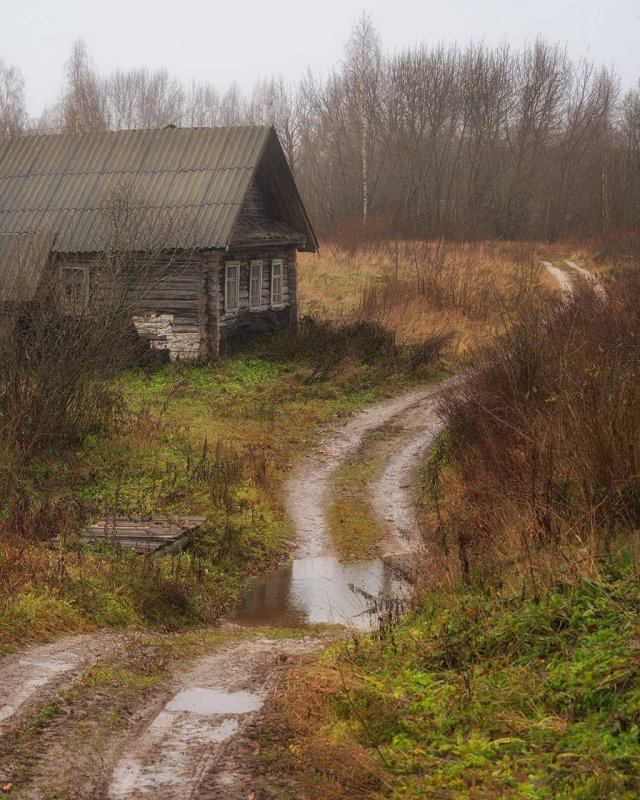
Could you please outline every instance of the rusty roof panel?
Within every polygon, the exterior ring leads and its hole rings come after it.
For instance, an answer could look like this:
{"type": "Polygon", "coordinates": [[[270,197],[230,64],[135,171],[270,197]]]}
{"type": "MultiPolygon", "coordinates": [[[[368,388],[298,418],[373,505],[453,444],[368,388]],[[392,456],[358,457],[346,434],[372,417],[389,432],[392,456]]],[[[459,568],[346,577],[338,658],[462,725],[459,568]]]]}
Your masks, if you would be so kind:
{"type": "Polygon", "coordinates": [[[117,146],[112,149],[107,157],[103,168],[105,173],[118,172],[138,172],[144,159],[150,140],[148,136],[144,136],[146,131],[127,130],[117,132],[117,146]]]}
{"type": "Polygon", "coordinates": [[[95,173],[86,173],[82,174],[68,174],[63,176],[59,188],[54,207],[71,210],[96,207],[97,202],[96,198],[98,185],[102,176],[95,173]]]}
{"type": "MultiPolygon", "coordinates": [[[[53,175],[42,175],[38,181],[31,181],[28,176],[23,178],[15,178],[14,180],[22,182],[20,196],[13,199],[13,206],[9,206],[9,201],[7,200],[6,208],[13,208],[17,210],[21,208],[28,209],[43,209],[50,208],[53,204],[61,181],[64,176],[55,174],[53,175]],[[17,201],[19,204],[16,208],[17,201]]],[[[3,197],[3,206],[4,208],[5,202],[3,197]]]]}
{"type": "Polygon", "coordinates": [[[200,205],[207,192],[208,187],[212,179],[214,172],[211,170],[197,170],[195,171],[182,171],[174,173],[173,177],[172,192],[172,199],[174,204],[178,206],[191,205],[200,205]]]}
{"type": "Polygon", "coordinates": [[[19,176],[15,177],[0,177],[0,209],[4,212],[22,208],[23,206],[22,199],[25,185],[28,181],[28,176],[19,176]]]}
{"type": "Polygon", "coordinates": [[[33,175],[46,174],[61,174],[67,171],[76,147],[73,137],[68,135],[52,136],[41,135],[37,137],[39,144],[36,157],[29,172],[33,175]]]}
{"type": "MultiPolygon", "coordinates": [[[[130,186],[133,204],[142,207],[170,207],[182,204],[172,195],[172,188],[176,179],[176,172],[143,172],[134,176],[130,186]]],[[[197,194],[193,201],[200,202],[197,194]]]]}
{"type": "Polygon", "coordinates": [[[2,161],[4,154],[10,146],[12,140],[7,137],[0,137],[0,162],[2,161]]]}
{"type": "Polygon", "coordinates": [[[188,152],[190,148],[190,137],[183,135],[191,131],[179,129],[172,130],[172,136],[165,135],[165,130],[153,131],[153,136],[149,137],[148,147],[139,169],[144,172],[169,171],[176,171],[180,168],[183,158],[188,157],[188,152]]]}
{"type": "Polygon", "coordinates": [[[31,172],[31,168],[37,157],[42,137],[24,137],[11,139],[0,163],[0,174],[7,177],[14,176],[26,176],[31,172]]]}
{"type": "Polygon", "coordinates": [[[70,160],[66,169],[67,174],[102,173],[112,151],[116,145],[116,132],[95,132],[90,134],[81,134],[73,137],[73,146],[70,160]]]}
{"type": "Polygon", "coordinates": [[[205,195],[203,197],[203,203],[208,204],[220,202],[220,198],[224,198],[224,204],[242,204],[252,179],[253,173],[251,169],[246,167],[242,168],[237,168],[217,170],[214,174],[205,195]]]}
{"type": "Polygon", "coordinates": [[[236,207],[232,205],[217,204],[202,206],[194,225],[193,237],[196,248],[205,248],[209,247],[218,248],[225,247],[229,240],[237,215],[236,207]]]}

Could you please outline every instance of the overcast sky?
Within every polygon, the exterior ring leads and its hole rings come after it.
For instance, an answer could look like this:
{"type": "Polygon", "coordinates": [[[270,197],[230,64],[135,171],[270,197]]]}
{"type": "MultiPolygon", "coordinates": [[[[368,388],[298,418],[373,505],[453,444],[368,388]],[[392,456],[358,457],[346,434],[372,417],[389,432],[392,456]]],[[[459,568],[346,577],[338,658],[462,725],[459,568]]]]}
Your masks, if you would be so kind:
{"type": "Polygon", "coordinates": [[[465,43],[473,39],[493,44],[505,39],[516,47],[540,34],[566,45],[573,56],[583,55],[616,68],[628,87],[640,78],[640,0],[368,0],[270,0],[6,0],[0,0],[0,58],[21,68],[25,77],[29,112],[36,114],[56,97],[73,40],[83,37],[100,72],[143,65],[153,68],[164,66],[184,80],[212,81],[222,90],[234,81],[249,89],[257,78],[281,72],[286,78],[296,78],[308,67],[324,72],[340,59],[355,18],[365,9],[371,13],[387,52],[422,40],[465,43]]]}

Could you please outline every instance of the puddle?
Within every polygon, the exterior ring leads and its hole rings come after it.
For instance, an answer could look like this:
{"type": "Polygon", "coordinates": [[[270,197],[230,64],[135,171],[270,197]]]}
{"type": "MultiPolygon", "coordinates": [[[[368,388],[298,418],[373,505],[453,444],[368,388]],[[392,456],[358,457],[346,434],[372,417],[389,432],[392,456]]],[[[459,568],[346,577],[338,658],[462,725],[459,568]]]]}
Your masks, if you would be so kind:
{"type": "Polygon", "coordinates": [[[322,556],[320,557],[295,559],[284,567],[266,574],[252,582],[232,621],[238,624],[267,627],[294,627],[310,623],[336,623],[365,630],[371,627],[371,616],[368,612],[369,602],[360,593],[352,591],[354,587],[373,597],[407,597],[407,585],[398,578],[389,564],[379,559],[365,562],[341,564],[336,557],[322,556]]]}
{"type": "Polygon", "coordinates": [[[217,689],[193,688],[179,693],[164,707],[167,711],[190,712],[204,715],[227,714],[242,714],[259,710],[264,702],[259,695],[243,691],[237,692],[229,692],[217,689]]]}

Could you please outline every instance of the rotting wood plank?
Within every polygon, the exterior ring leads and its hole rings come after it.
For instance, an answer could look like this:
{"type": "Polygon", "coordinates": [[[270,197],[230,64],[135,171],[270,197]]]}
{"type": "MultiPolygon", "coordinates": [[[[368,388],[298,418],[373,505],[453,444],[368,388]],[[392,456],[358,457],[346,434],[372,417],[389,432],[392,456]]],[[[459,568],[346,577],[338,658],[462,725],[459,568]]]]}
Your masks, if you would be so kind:
{"type": "Polygon", "coordinates": [[[197,532],[205,521],[204,517],[185,517],[173,519],[165,517],[155,517],[148,520],[124,518],[118,518],[96,522],[84,530],[80,536],[89,543],[104,542],[113,544],[126,549],[132,549],[138,553],[160,555],[178,551],[184,547],[188,540],[188,535],[197,532]]]}

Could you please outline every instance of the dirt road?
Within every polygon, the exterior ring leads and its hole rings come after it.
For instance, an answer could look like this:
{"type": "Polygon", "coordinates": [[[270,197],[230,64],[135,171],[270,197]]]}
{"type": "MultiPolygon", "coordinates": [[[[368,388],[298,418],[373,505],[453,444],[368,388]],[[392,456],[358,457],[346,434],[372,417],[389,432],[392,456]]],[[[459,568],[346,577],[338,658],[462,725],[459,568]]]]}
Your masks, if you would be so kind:
{"type": "Polygon", "coordinates": [[[583,281],[590,287],[601,300],[606,300],[606,290],[598,278],[592,272],[570,260],[563,260],[562,266],[556,266],[547,260],[541,262],[545,269],[557,283],[562,293],[566,296],[570,296],[573,292],[576,285],[576,281],[583,281]]]}
{"type": "MultiPolygon", "coordinates": [[[[310,630],[306,638],[291,638],[230,628],[229,640],[183,670],[131,713],[131,722],[121,736],[105,736],[98,768],[80,745],[66,754],[65,770],[59,769],[60,753],[64,746],[64,726],[31,767],[31,775],[11,791],[14,797],[43,798],[55,790],[72,799],[80,791],[113,800],[152,798],[162,800],[199,797],[200,785],[207,787],[207,796],[241,798],[249,780],[242,770],[243,731],[254,722],[265,697],[288,659],[326,644],[327,638],[310,630]],[[78,780],[73,769],[86,770],[89,762],[96,771],[90,782],[78,780]]],[[[265,591],[256,601],[263,611],[271,595],[298,594],[299,614],[292,620],[280,613],[278,606],[267,624],[304,626],[307,622],[340,622],[367,627],[350,586],[355,583],[371,593],[390,589],[390,578],[381,560],[342,566],[334,556],[325,514],[331,495],[331,476],[342,462],[384,427],[384,469],[369,489],[371,504],[387,533],[384,554],[406,553],[418,533],[411,492],[420,457],[441,427],[436,410],[439,387],[429,386],[370,407],[328,431],[317,450],[302,459],[286,486],[288,509],[297,534],[298,546],[293,563],[265,578],[265,591]],[[282,592],[282,576],[289,578],[282,592]]],[[[64,639],[0,660],[0,719],[8,720],[40,707],[59,690],[73,683],[87,667],[119,648],[119,639],[111,635],[96,635],[64,639]]],[[[0,767],[0,778],[9,784],[13,777],[0,767]]]]}
{"type": "MultiPolygon", "coordinates": [[[[364,628],[368,619],[355,601],[351,586],[360,586],[370,594],[393,590],[393,579],[382,559],[344,566],[334,555],[326,513],[332,497],[332,477],[343,462],[370,442],[382,467],[363,492],[386,535],[381,556],[409,554],[420,540],[413,493],[424,454],[443,426],[437,411],[440,392],[455,390],[455,378],[376,404],[328,430],[319,447],[303,458],[285,486],[288,511],[298,538],[293,562],[258,581],[238,614],[238,622],[266,628],[258,633],[228,624],[228,641],[214,646],[191,665],[175,669],[172,677],[130,710],[130,719],[117,736],[106,733],[100,740],[100,758],[78,733],[71,748],[65,738],[65,723],[60,721],[57,735],[40,746],[37,756],[31,755],[27,772],[10,792],[12,797],[43,799],[47,797],[176,800],[184,798],[234,798],[251,796],[251,776],[245,773],[246,731],[256,724],[265,698],[289,660],[326,644],[328,636],[311,629],[303,638],[268,629],[287,626],[303,629],[308,623],[333,622],[364,628]]],[[[60,689],[76,681],[86,668],[123,645],[112,633],[64,639],[0,660],[0,746],[26,711],[38,708],[60,689]]],[[[542,262],[567,293],[573,288],[570,272],[580,273],[574,264],[567,264],[569,271],[542,262]]],[[[0,780],[11,785],[14,776],[0,765],[0,780]]]]}
{"type": "Polygon", "coordinates": [[[407,541],[418,532],[409,489],[414,476],[412,471],[418,462],[418,458],[441,429],[441,424],[437,414],[437,400],[440,392],[453,385],[450,379],[377,404],[356,414],[345,423],[328,432],[324,441],[316,451],[303,458],[286,486],[287,508],[297,535],[297,559],[333,555],[333,547],[328,527],[326,514],[331,495],[331,476],[344,461],[381,430],[393,430],[393,436],[384,436],[384,447],[387,462],[382,475],[374,486],[370,487],[374,500],[374,507],[389,534],[388,552],[405,552],[407,541]]]}
{"type": "Polygon", "coordinates": [[[64,683],[72,683],[74,679],[105,654],[118,649],[123,637],[112,634],[66,636],[48,644],[30,647],[18,653],[7,656],[0,661],[0,736],[6,730],[15,715],[26,708],[35,705],[64,683]]]}
{"type": "MultiPolygon", "coordinates": [[[[256,601],[262,614],[270,598],[291,597],[294,571],[303,576],[297,585],[301,609],[295,623],[347,620],[355,616],[353,592],[347,589],[348,584],[360,582],[368,591],[386,586],[381,561],[353,566],[340,565],[334,555],[325,515],[331,493],[330,480],[335,469],[381,427],[393,424],[394,436],[385,440],[389,458],[382,474],[371,490],[372,503],[388,530],[387,553],[405,553],[417,533],[411,491],[419,458],[441,427],[436,410],[440,387],[427,387],[371,407],[333,429],[315,452],[303,459],[286,486],[287,505],[298,537],[298,549],[291,572],[277,571],[264,579],[256,601]],[[283,591],[283,575],[289,575],[289,583],[283,591]]],[[[184,676],[174,696],[125,749],[114,770],[108,796],[112,800],[137,799],[174,800],[196,797],[203,780],[209,796],[234,798],[250,795],[250,777],[242,771],[243,731],[255,718],[283,660],[327,643],[313,636],[301,642],[270,638],[266,632],[206,657],[184,676]]],[[[270,625],[290,623],[286,613],[291,610],[286,600],[273,605],[268,621],[270,625]]]]}

